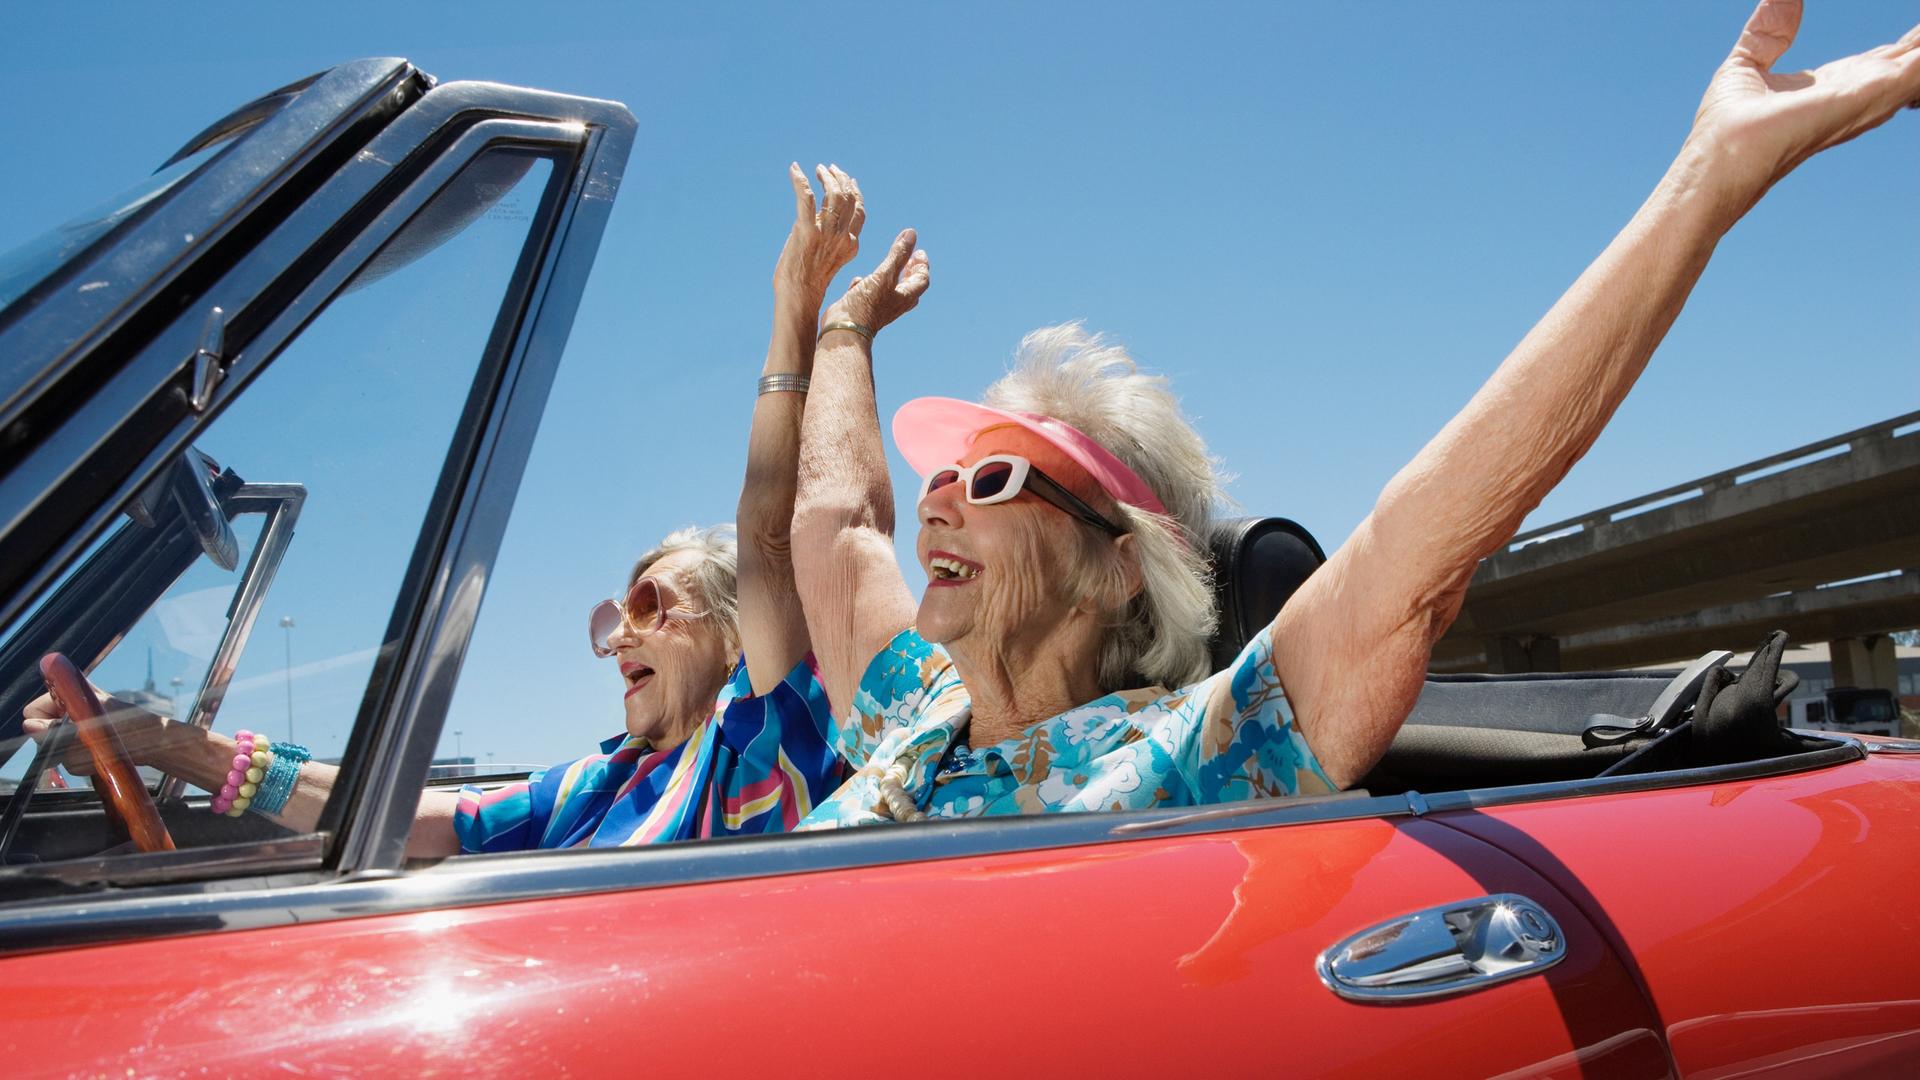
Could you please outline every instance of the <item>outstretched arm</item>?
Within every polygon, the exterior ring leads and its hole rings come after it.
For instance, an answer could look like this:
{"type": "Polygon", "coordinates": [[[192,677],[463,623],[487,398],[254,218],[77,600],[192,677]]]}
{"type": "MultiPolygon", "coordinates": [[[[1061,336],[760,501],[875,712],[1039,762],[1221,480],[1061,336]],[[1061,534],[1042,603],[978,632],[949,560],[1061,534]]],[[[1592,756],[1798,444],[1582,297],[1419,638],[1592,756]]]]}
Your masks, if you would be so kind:
{"type": "MultiPolygon", "coordinates": [[[[890,477],[874,399],[871,340],[855,329],[830,329],[821,336],[815,356],[812,388],[802,427],[798,490],[793,523],[794,569],[808,629],[835,717],[850,717],[853,693],[866,664],[891,638],[914,621],[915,603],[899,569],[892,545],[894,514],[890,477]]],[[[913,307],[930,283],[926,253],[914,250],[915,233],[903,230],[873,273],[856,281],[825,317],[824,327],[847,322],[874,334],[913,307]]]]}
{"type": "Polygon", "coordinates": [[[1806,72],[1779,74],[1771,69],[1793,40],[1800,20],[1800,0],[1762,0],[1727,60],[1716,72],[1677,160],[1623,231],[1515,349],[1464,409],[1389,483],[1367,519],[1275,619],[1275,663],[1303,732],[1331,779],[1343,786],[1356,782],[1386,749],[1420,691],[1432,647],[1457,615],[1476,564],[1497,549],[1597,438],[1673,322],[1720,238],[1777,180],[1812,155],[1875,127],[1920,96],[1920,26],[1898,42],[1806,72]]]}
{"type": "MultiPolygon", "coordinates": [[[[236,742],[226,736],[166,718],[117,699],[94,686],[94,692],[135,764],[151,766],[213,793],[221,790],[236,754],[236,742]]],[[[452,823],[459,796],[455,791],[424,789],[408,841],[407,856],[414,858],[437,858],[460,853],[460,845],[452,823]]],[[[298,779],[283,808],[270,819],[298,833],[314,830],[338,775],[337,767],[311,760],[301,765],[298,779]]],[[[50,693],[31,701],[23,711],[24,731],[37,741],[45,739],[53,724],[64,718],[64,711],[50,693]]],[[[73,747],[61,764],[78,774],[91,775],[92,761],[85,752],[73,747]]]]}
{"type": "Polygon", "coordinates": [[[755,695],[770,692],[811,647],[794,580],[791,536],[802,417],[808,391],[793,388],[792,378],[812,375],[816,317],[834,275],[855,256],[865,211],[856,183],[836,167],[816,167],[825,195],[817,211],[814,192],[796,162],[788,173],[796,199],[796,217],[775,269],[773,326],[760,392],[756,397],[744,480],[738,505],[739,555],[738,578],[741,643],[755,695]]]}

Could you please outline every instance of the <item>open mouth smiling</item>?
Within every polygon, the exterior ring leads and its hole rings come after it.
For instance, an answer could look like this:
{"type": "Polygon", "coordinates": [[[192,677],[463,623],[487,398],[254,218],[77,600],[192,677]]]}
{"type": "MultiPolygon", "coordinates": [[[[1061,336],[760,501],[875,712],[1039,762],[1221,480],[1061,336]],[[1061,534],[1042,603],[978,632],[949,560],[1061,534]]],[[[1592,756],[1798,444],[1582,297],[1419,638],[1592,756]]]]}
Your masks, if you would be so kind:
{"type": "Polygon", "coordinates": [[[981,564],[944,551],[930,551],[928,557],[929,586],[957,586],[975,579],[985,567],[981,564]]]}
{"type": "Polygon", "coordinates": [[[622,697],[630,697],[650,682],[655,672],[651,667],[636,662],[634,663],[622,663],[620,667],[621,673],[629,686],[622,697]]]}

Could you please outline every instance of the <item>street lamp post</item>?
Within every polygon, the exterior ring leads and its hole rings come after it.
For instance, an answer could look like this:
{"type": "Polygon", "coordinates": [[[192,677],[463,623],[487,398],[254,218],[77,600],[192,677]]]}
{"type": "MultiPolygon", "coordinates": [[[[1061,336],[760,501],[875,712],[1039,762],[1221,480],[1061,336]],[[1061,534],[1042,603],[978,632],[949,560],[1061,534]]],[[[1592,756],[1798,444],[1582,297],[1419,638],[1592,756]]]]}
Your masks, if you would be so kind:
{"type": "Polygon", "coordinates": [[[465,775],[464,764],[464,758],[462,747],[461,739],[463,732],[457,728],[454,732],[456,739],[456,768],[461,769],[461,774],[465,775]]]}
{"type": "Polygon", "coordinates": [[[294,742],[293,698],[291,682],[291,632],[296,624],[292,616],[282,616],[278,623],[285,632],[285,653],[286,659],[285,672],[287,707],[288,742],[294,742]]]}

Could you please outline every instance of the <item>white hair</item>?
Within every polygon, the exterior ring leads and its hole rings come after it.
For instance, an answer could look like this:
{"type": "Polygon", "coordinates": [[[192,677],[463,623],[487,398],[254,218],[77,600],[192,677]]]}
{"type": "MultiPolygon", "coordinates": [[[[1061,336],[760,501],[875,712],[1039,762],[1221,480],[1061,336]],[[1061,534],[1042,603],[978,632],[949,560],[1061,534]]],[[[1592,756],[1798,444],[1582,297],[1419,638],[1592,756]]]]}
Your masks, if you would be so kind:
{"type": "MultiPolygon", "coordinates": [[[[1165,516],[1120,503],[1121,522],[1133,535],[1144,587],[1117,614],[1101,650],[1098,673],[1103,688],[1113,691],[1144,682],[1172,687],[1184,686],[1208,674],[1209,642],[1218,620],[1205,551],[1216,506],[1222,500],[1222,480],[1203,441],[1184,415],[1164,376],[1144,374],[1125,350],[1075,322],[1036,330],[1021,340],[1012,369],[985,392],[984,404],[1001,409],[1042,414],[1066,422],[1101,445],[1131,468],[1163,502],[1165,516]]],[[[1075,561],[1070,584],[1076,599],[1117,593],[1126,573],[1108,536],[1081,529],[1087,548],[1075,561]]]]}
{"type": "Polygon", "coordinates": [[[716,620],[731,650],[737,649],[740,641],[738,602],[738,558],[736,529],[731,523],[705,527],[685,527],[669,534],[637,560],[629,577],[630,585],[662,558],[684,551],[697,552],[701,559],[688,572],[706,608],[716,620]]]}

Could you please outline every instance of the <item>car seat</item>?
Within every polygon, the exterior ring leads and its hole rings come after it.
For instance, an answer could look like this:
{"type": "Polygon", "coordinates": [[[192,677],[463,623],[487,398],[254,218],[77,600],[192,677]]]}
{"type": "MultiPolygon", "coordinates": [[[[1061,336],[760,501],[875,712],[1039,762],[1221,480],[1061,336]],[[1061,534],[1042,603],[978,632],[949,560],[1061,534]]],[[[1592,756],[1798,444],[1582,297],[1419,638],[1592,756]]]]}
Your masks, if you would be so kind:
{"type": "MultiPolygon", "coordinates": [[[[1585,749],[1579,733],[1592,714],[1605,711],[1637,716],[1670,680],[1674,672],[1614,672],[1593,674],[1429,675],[1420,698],[1386,755],[1361,783],[1376,792],[1418,787],[1433,790],[1591,775],[1631,751],[1627,746],[1596,751],[1585,749]]],[[[1271,623],[1283,604],[1326,559],[1322,548],[1307,530],[1289,519],[1251,517],[1222,522],[1209,537],[1220,623],[1210,644],[1214,670],[1228,666],[1252,636],[1271,623]]]]}
{"type": "Polygon", "coordinates": [[[1213,671],[1227,667],[1255,634],[1272,622],[1286,601],[1326,559],[1324,551],[1308,530],[1292,520],[1275,517],[1249,517],[1220,522],[1208,538],[1219,622],[1210,645],[1213,671]]]}

